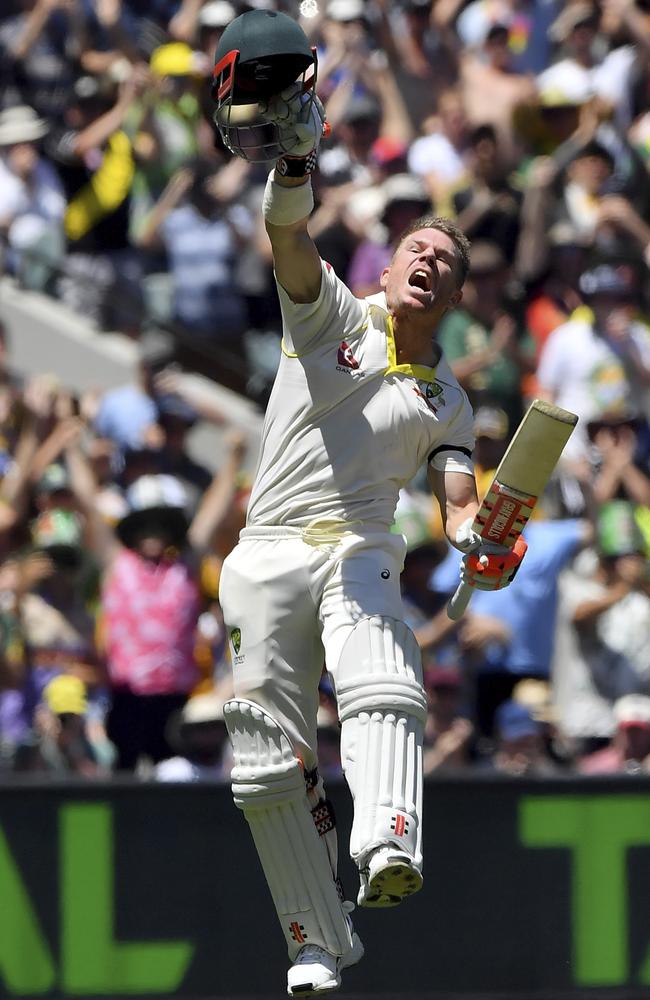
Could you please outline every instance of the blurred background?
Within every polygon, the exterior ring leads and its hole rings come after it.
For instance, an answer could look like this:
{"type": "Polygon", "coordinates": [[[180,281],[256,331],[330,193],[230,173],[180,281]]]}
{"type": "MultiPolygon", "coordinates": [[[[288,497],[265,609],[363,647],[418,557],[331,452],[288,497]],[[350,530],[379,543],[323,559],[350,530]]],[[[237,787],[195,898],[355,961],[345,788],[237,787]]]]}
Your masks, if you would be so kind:
{"type": "MultiPolygon", "coordinates": [[[[445,318],[437,336],[475,410],[478,487],[485,489],[529,400],[543,396],[579,414],[580,423],[526,533],[530,551],[515,582],[504,594],[477,593],[461,623],[449,622],[444,606],[458,579],[458,555],[449,551],[424,476],[402,491],[394,525],[409,543],[402,583],[408,619],[422,648],[429,705],[425,753],[428,790],[522,787],[581,793],[590,788],[619,789],[645,809],[650,795],[650,8],[649,0],[318,0],[3,0],[0,24],[0,803],[20,789],[28,808],[35,787],[141,788],[211,783],[225,803],[230,763],[221,707],[230,694],[230,656],[218,599],[219,570],[243,525],[263,414],[280,353],[281,323],[260,209],[267,169],[228,156],[212,123],[208,85],[218,38],[233,18],[249,8],[278,9],[297,17],[318,51],[318,89],[332,127],[313,179],[317,205],[310,228],[320,251],[358,296],[374,293],[401,230],[428,212],[454,218],[473,242],[472,265],[461,306],[445,318]]],[[[650,982],[638,930],[624,930],[609,973],[586,972],[583,988],[650,982]]],[[[335,698],[324,671],[319,715],[322,771],[333,784],[341,780],[335,698]]],[[[521,972],[518,995],[536,986],[531,961],[521,972]]],[[[224,822],[236,837],[240,818],[229,806],[224,822]]],[[[31,995],[8,975],[8,995],[31,995]]],[[[634,844],[648,843],[649,813],[634,844]]],[[[599,948],[615,947],[605,930],[599,948]]]]}

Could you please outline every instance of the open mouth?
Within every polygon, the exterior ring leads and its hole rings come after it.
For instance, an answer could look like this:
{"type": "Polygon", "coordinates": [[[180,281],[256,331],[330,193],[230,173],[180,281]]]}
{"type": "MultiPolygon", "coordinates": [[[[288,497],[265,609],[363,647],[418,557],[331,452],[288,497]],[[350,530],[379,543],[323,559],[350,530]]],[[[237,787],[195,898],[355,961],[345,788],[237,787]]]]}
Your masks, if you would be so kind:
{"type": "Polygon", "coordinates": [[[432,277],[430,273],[423,269],[417,269],[409,276],[409,283],[412,287],[417,288],[424,292],[431,293],[432,289],[432,277]]]}

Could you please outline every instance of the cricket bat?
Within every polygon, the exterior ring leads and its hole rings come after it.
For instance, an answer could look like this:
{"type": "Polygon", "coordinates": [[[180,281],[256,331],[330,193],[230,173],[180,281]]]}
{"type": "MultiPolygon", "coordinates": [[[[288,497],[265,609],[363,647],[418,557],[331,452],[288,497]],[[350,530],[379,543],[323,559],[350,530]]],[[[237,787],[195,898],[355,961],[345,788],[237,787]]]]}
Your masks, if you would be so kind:
{"type": "MultiPolygon", "coordinates": [[[[519,537],[548,481],[559,458],[578,420],[576,414],[541,400],[534,400],[521,421],[497,469],[493,480],[472,525],[473,530],[485,541],[512,548],[519,537]]],[[[474,588],[462,581],[448,604],[447,612],[450,619],[456,620],[465,612],[474,588]]]]}

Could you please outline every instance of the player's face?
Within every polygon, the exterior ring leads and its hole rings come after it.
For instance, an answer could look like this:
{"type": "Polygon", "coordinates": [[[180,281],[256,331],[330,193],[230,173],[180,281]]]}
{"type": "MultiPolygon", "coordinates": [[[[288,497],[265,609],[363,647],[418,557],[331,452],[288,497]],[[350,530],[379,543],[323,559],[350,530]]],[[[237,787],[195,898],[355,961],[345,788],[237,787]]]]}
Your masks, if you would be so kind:
{"type": "Polygon", "coordinates": [[[425,315],[433,323],[437,322],[448,308],[455,306],[461,300],[462,292],[458,286],[457,275],[458,261],[456,247],[451,237],[437,229],[421,229],[406,237],[395,253],[390,265],[381,273],[381,284],[385,291],[389,309],[395,314],[425,315]]]}

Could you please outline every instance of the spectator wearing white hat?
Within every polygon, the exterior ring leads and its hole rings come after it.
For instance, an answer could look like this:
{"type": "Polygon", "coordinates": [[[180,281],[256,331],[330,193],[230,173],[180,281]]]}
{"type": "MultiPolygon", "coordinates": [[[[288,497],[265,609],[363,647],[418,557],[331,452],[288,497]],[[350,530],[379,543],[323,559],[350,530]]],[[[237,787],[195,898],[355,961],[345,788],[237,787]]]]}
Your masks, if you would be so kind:
{"type": "Polygon", "coordinates": [[[231,761],[223,712],[224,699],[215,691],[196,695],[189,700],[180,712],[174,714],[169,720],[167,734],[168,741],[177,754],[160,762],[155,769],[155,779],[162,782],[225,782],[229,779],[231,761]]]}
{"type": "Polygon", "coordinates": [[[63,217],[65,209],[65,198],[61,183],[51,164],[40,154],[39,142],[48,132],[48,124],[30,106],[16,106],[0,112],[0,237],[8,242],[8,268],[23,276],[30,285],[44,287],[50,275],[50,268],[59,262],[63,253],[63,217]]]}
{"type": "Polygon", "coordinates": [[[579,763],[579,771],[584,774],[650,774],[650,696],[638,694],[629,694],[618,699],[614,705],[613,711],[616,722],[616,731],[609,745],[602,749],[586,756],[579,763]]]}

